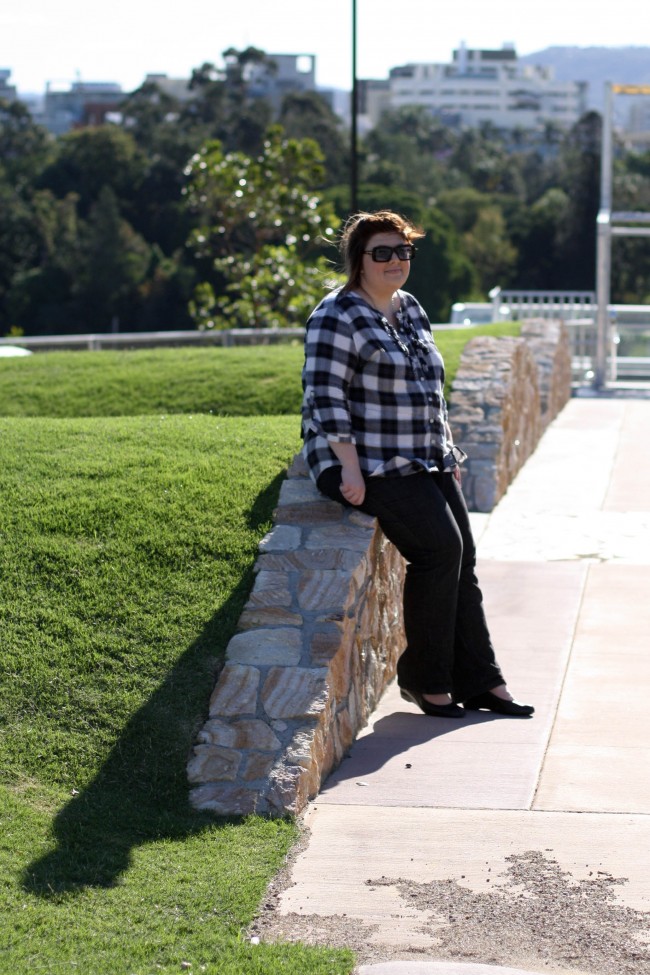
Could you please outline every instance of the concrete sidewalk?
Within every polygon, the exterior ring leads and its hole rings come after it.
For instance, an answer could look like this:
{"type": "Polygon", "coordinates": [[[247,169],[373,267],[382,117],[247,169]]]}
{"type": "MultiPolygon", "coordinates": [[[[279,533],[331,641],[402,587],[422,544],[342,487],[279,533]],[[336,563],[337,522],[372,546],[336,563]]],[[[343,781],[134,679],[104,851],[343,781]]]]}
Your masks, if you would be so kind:
{"type": "Polygon", "coordinates": [[[278,891],[262,936],[354,947],[360,960],[359,975],[475,975],[519,972],[650,973],[650,653],[650,400],[573,399],[546,433],[538,449],[492,514],[472,516],[479,545],[479,574],[498,657],[516,697],[537,707],[533,719],[506,719],[481,711],[460,721],[427,717],[400,699],[396,686],[389,687],[373,719],[307,812],[305,842],[278,891]]]}

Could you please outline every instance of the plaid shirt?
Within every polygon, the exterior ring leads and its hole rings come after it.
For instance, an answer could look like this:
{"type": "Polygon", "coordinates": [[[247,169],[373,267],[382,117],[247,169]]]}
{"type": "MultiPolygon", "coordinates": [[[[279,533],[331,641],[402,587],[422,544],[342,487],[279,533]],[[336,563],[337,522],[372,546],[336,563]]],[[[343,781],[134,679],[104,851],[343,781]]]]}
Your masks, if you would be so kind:
{"type": "Polygon", "coordinates": [[[447,409],[443,394],[444,371],[443,360],[434,342],[426,313],[412,295],[399,290],[400,307],[395,327],[356,293],[338,290],[331,293],[317,306],[307,322],[303,376],[302,432],[304,441],[303,453],[314,481],[327,468],[341,463],[328,445],[328,440],[355,443],[364,476],[388,476],[412,474],[419,469],[451,470],[457,464],[446,436],[447,409]]]}

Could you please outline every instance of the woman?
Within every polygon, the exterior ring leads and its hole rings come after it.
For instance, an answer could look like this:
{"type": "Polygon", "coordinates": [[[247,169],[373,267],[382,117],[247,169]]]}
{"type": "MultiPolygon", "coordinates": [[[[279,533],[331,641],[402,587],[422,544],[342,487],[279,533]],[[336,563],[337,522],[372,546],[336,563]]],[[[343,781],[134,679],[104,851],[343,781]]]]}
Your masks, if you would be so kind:
{"type": "Polygon", "coordinates": [[[531,715],[535,708],[513,701],[496,661],[482,607],[482,597],[475,574],[475,549],[466,507],[460,488],[459,462],[466,456],[453,444],[443,393],[444,367],[425,312],[413,296],[403,290],[415,251],[414,242],[424,234],[403,217],[390,211],[356,214],[346,223],[340,243],[348,277],[345,284],[322,300],[307,321],[303,378],[303,451],[312,477],[321,492],[347,506],[355,506],[376,517],[387,538],[395,545],[407,562],[403,597],[406,649],[396,664],[401,695],[429,715],[462,718],[467,710],[485,709],[518,718],[531,715]]]}

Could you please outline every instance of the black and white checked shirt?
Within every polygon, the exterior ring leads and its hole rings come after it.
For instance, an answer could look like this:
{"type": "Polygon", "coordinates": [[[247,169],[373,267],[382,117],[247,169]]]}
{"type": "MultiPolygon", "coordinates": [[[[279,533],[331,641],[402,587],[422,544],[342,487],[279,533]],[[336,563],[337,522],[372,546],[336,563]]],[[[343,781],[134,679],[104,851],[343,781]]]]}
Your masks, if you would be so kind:
{"type": "Polygon", "coordinates": [[[306,325],[302,416],[303,452],[312,477],[315,481],[326,468],[340,463],[327,441],[351,442],[356,445],[362,473],[366,476],[388,476],[412,474],[423,467],[430,470],[450,470],[457,464],[446,436],[447,409],[443,394],[444,368],[442,357],[434,342],[426,312],[411,294],[399,290],[400,307],[396,327],[356,293],[336,290],[322,300],[310,317],[306,325]]]}

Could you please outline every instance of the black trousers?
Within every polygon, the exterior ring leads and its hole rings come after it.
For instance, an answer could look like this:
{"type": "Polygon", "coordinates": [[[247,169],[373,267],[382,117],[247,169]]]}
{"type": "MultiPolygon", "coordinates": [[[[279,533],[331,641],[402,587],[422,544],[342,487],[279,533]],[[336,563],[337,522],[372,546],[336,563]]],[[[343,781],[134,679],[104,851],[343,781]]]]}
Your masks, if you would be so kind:
{"type": "MultiPolygon", "coordinates": [[[[366,478],[366,497],[359,509],[377,518],[385,535],[397,548],[407,562],[403,598],[405,632],[407,645],[396,666],[399,686],[427,694],[450,693],[454,701],[460,702],[506,682],[496,661],[483,608],[483,599],[476,575],[476,552],[466,505],[459,484],[451,473],[440,474],[424,472],[411,475],[366,478]]],[[[318,479],[318,489],[329,497],[349,507],[340,493],[341,466],[327,468],[318,479]]]]}

